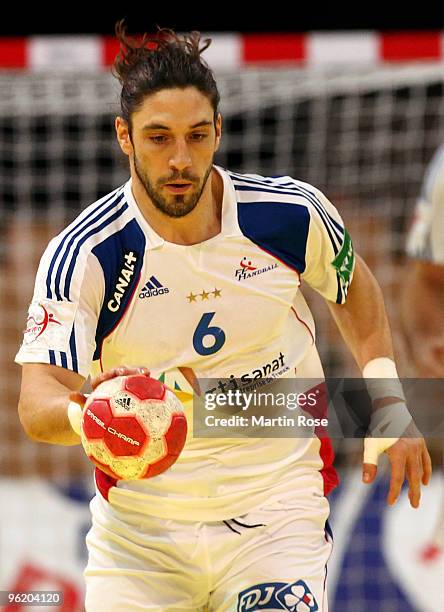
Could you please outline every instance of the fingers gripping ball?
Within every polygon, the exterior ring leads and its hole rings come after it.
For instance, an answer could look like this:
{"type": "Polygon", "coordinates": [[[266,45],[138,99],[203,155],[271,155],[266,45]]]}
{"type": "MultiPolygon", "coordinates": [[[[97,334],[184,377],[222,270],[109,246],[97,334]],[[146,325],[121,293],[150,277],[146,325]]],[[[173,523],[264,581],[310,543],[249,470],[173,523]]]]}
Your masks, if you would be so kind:
{"type": "Polygon", "coordinates": [[[100,384],[88,398],[84,408],[81,426],[81,440],[86,453],[92,462],[107,474],[115,478],[128,480],[150,478],[163,472],[173,465],[184,447],[187,431],[187,424],[182,404],[175,394],[162,383],[145,375],[133,375],[112,378],[100,384]]]}

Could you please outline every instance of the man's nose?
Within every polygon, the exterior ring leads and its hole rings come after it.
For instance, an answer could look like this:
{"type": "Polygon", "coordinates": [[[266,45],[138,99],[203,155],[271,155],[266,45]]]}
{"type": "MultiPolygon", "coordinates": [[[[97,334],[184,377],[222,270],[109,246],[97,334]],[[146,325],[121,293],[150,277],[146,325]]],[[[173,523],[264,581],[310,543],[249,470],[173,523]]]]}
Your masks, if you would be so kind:
{"type": "Polygon", "coordinates": [[[173,168],[179,171],[182,171],[187,168],[191,166],[191,157],[189,152],[187,143],[183,140],[179,140],[176,145],[174,152],[169,162],[170,168],[173,168]]]}

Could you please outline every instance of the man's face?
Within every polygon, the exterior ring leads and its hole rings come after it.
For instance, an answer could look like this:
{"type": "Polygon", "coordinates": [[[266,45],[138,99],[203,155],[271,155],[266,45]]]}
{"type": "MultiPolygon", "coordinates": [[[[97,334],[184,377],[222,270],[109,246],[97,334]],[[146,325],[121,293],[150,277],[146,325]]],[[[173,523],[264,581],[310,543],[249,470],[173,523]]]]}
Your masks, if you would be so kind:
{"type": "Polygon", "coordinates": [[[174,88],[162,90],[147,97],[140,109],[133,113],[131,117],[132,128],[129,149],[128,151],[123,147],[119,132],[118,118],[116,125],[119,141],[123,149],[131,158],[134,171],[154,205],[169,217],[182,217],[193,210],[200,198],[212,168],[213,158],[219,144],[221,129],[220,115],[214,126],[214,111],[208,98],[194,87],[188,87],[184,89],[174,88]]]}

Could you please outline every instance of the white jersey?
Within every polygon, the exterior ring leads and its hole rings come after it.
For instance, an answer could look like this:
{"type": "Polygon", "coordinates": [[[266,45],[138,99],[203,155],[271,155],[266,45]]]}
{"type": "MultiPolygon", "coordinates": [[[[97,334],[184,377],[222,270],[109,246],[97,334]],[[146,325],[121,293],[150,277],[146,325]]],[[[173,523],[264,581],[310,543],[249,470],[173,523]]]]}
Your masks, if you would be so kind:
{"type": "Polygon", "coordinates": [[[416,205],[412,225],[408,235],[407,244],[407,251],[410,256],[439,264],[444,264],[444,145],[435,154],[427,169],[422,187],[421,193],[416,205]]]}
{"type": "MultiPolygon", "coordinates": [[[[343,304],[352,278],[354,260],[352,243],[335,208],[318,189],[289,177],[271,178],[230,173],[218,168],[224,184],[221,233],[192,247],[169,243],[154,232],[141,213],[132,194],[131,181],[86,209],[71,225],[51,241],[40,263],[24,341],[15,360],[19,363],[34,362],[55,364],[87,376],[122,364],[147,365],[155,377],[165,376],[169,386],[185,388],[186,382],[176,368],[191,367],[199,378],[257,379],[273,370],[273,377],[323,378],[322,367],[314,344],[315,330],[313,319],[300,290],[301,277],[328,300],[343,304]]],[[[238,515],[294,487],[298,476],[303,487],[314,481],[320,490],[329,490],[336,482],[329,439],[293,438],[206,439],[189,436],[182,454],[172,468],[153,479],[138,481],[114,481],[96,469],[96,482],[101,494],[118,507],[178,520],[191,515],[197,520],[220,520],[238,515]]]]}

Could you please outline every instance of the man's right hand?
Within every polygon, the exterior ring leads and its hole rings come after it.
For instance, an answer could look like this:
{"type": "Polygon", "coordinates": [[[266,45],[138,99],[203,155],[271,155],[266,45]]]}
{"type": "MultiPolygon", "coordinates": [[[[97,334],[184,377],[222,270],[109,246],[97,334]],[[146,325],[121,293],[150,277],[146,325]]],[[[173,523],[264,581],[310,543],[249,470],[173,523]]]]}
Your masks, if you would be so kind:
{"type": "MultiPolygon", "coordinates": [[[[103,382],[116,377],[143,374],[149,376],[150,374],[150,370],[143,366],[129,366],[123,365],[101,373],[92,379],[91,380],[91,384],[93,391],[103,382]]],[[[70,400],[78,404],[83,408],[87,398],[85,394],[78,392],[71,392],[69,396],[70,400]]]]}

